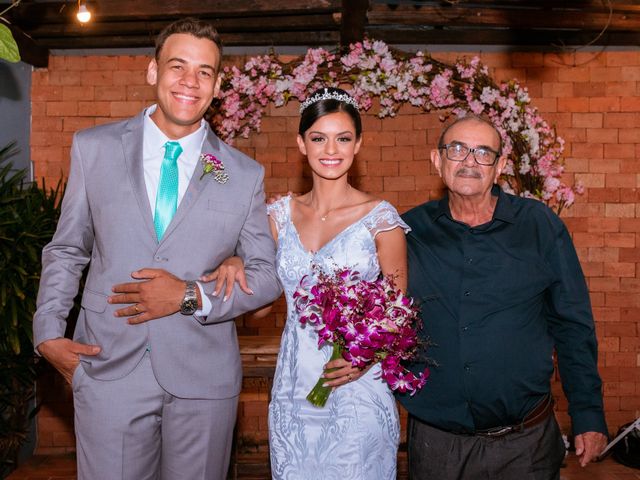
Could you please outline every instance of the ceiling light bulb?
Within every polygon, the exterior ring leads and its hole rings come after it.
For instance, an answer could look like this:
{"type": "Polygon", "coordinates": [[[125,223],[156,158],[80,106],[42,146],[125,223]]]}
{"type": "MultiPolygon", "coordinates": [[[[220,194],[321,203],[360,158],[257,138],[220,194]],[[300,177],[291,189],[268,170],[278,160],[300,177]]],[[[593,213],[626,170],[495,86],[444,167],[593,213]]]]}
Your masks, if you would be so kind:
{"type": "Polygon", "coordinates": [[[79,4],[77,15],[76,15],[79,22],[84,23],[86,23],[90,21],[91,17],[91,13],[87,8],[85,4],[84,3],[80,5],[79,4]]]}

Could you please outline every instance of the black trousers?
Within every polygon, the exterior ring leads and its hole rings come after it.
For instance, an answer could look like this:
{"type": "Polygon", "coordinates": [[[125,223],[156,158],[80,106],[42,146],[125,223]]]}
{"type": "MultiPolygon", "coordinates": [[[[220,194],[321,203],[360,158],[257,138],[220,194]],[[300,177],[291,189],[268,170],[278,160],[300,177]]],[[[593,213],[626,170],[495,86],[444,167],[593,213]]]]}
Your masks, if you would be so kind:
{"type": "Polygon", "coordinates": [[[408,456],[410,480],[560,480],[559,470],[565,455],[565,447],[555,416],[551,415],[547,419],[536,425],[521,432],[516,432],[500,437],[489,437],[454,434],[434,428],[413,417],[409,417],[408,432],[408,456]]]}

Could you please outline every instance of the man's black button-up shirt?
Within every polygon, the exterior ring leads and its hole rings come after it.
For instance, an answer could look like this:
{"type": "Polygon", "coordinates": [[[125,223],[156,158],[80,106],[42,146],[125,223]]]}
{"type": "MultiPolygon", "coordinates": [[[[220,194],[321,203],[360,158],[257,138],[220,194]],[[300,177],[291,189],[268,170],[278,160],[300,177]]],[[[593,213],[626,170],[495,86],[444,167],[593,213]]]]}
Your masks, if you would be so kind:
{"type": "Polygon", "coordinates": [[[550,380],[553,370],[552,354],[555,345],[563,388],[568,399],[574,434],[590,431],[607,432],[602,408],[601,381],[597,371],[597,346],[588,290],[572,241],[564,224],[550,209],[540,202],[509,195],[494,187],[493,193],[498,199],[493,219],[486,224],[472,227],[454,220],[449,210],[448,197],[420,205],[402,216],[412,229],[408,237],[409,293],[421,303],[424,326],[422,334],[430,343],[426,355],[435,364],[425,387],[414,396],[400,395],[399,399],[411,414],[438,428],[462,433],[519,423],[550,390],[550,380]]]}

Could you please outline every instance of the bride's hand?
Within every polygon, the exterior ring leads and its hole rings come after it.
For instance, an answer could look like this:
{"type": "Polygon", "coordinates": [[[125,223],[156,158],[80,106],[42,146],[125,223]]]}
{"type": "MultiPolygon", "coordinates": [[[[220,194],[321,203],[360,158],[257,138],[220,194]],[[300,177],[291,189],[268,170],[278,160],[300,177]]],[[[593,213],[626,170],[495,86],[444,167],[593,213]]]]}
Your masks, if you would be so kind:
{"type": "Polygon", "coordinates": [[[338,387],[357,380],[361,377],[371,368],[372,364],[363,369],[361,369],[352,366],[350,362],[342,358],[328,362],[325,366],[325,370],[323,376],[327,381],[324,385],[328,387],[338,387]]]}
{"type": "Polygon", "coordinates": [[[214,296],[218,296],[223,289],[225,289],[225,294],[222,301],[227,301],[232,294],[234,282],[237,282],[241,290],[245,293],[251,295],[254,293],[248,286],[245,274],[243,262],[240,257],[234,256],[226,259],[212,272],[201,276],[200,280],[206,282],[216,281],[216,285],[213,294],[214,296]]]}

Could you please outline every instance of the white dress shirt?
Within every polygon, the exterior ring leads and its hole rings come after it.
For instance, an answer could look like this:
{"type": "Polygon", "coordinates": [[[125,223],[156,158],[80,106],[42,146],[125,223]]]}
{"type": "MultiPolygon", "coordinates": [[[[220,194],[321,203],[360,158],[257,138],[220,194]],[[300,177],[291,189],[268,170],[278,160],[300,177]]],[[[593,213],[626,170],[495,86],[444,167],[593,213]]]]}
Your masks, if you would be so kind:
{"type": "MultiPolygon", "coordinates": [[[[152,212],[155,212],[155,204],[160,179],[161,167],[164,157],[165,150],[164,146],[167,141],[171,141],[160,129],[150,117],[156,110],[157,105],[153,105],[145,111],[143,130],[143,167],[145,184],[152,212]]],[[[203,118],[199,127],[195,132],[176,140],[183,149],[177,161],[179,181],[178,188],[178,205],[179,205],[187,189],[193,174],[197,166],[208,127],[203,118]]],[[[194,315],[199,316],[206,316],[211,310],[212,306],[208,297],[204,294],[203,287],[197,282],[201,294],[202,304],[202,309],[197,311],[194,315]]],[[[205,269],[211,266],[204,266],[205,269]]]]}

